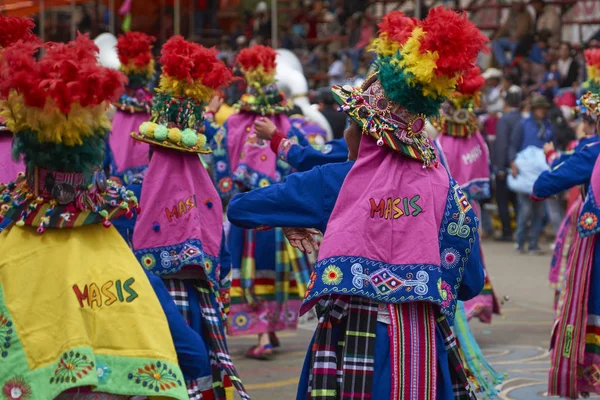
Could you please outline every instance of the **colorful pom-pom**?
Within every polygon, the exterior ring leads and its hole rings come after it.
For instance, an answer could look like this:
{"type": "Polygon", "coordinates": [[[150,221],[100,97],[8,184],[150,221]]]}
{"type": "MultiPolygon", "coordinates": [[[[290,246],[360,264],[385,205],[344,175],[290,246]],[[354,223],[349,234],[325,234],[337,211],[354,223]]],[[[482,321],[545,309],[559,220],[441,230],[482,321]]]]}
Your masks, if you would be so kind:
{"type": "Polygon", "coordinates": [[[23,227],[25,224],[24,220],[20,219],[22,220],[20,220],[16,222],[16,226],[21,227],[23,227]]]}
{"type": "Polygon", "coordinates": [[[197,145],[201,147],[204,147],[206,145],[207,141],[207,139],[205,135],[203,134],[198,134],[198,140],[197,145]]]}
{"type": "Polygon", "coordinates": [[[181,141],[183,145],[189,148],[195,146],[198,142],[199,139],[197,133],[193,130],[188,128],[184,130],[181,134],[181,141]]]}
{"type": "Polygon", "coordinates": [[[43,226],[39,226],[36,230],[38,234],[43,234],[45,232],[45,228],[43,226]]]}
{"type": "Polygon", "coordinates": [[[166,126],[162,125],[158,125],[154,131],[154,138],[159,141],[162,141],[168,138],[168,129],[166,126]]]}
{"type": "Polygon", "coordinates": [[[133,218],[133,212],[130,210],[128,210],[125,215],[126,218],[129,219],[133,218]]]}
{"type": "Polygon", "coordinates": [[[109,217],[108,216],[108,211],[106,210],[102,210],[99,212],[99,216],[100,215],[105,218],[109,217]]]}
{"type": "Polygon", "coordinates": [[[109,228],[112,224],[109,220],[105,220],[104,222],[103,220],[103,225],[105,228],[109,228]]]}
{"type": "Polygon", "coordinates": [[[181,130],[178,128],[170,128],[172,129],[168,129],[168,137],[169,141],[176,144],[180,142],[181,140],[181,130]]]}
{"type": "Polygon", "coordinates": [[[160,230],[160,224],[158,222],[154,222],[152,225],[152,229],[156,232],[159,232],[160,230]]]}

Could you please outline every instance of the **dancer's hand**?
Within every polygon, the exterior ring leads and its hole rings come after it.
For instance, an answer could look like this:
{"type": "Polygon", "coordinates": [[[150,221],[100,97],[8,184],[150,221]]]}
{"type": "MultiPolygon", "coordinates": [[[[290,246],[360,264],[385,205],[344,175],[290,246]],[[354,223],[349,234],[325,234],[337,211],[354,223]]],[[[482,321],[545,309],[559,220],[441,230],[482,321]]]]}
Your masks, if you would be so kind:
{"type": "Polygon", "coordinates": [[[294,248],[306,253],[311,254],[313,250],[318,252],[319,248],[319,245],[313,236],[321,233],[315,229],[303,228],[283,228],[283,232],[286,237],[294,248]]]}
{"type": "Polygon", "coordinates": [[[259,117],[261,118],[256,119],[254,123],[254,132],[258,138],[265,140],[271,140],[272,136],[277,132],[277,128],[273,122],[269,119],[264,117],[259,117]]]}
{"type": "Polygon", "coordinates": [[[208,112],[211,112],[215,114],[219,111],[221,107],[224,102],[224,100],[220,95],[217,95],[213,96],[208,104],[207,109],[208,112]]]}

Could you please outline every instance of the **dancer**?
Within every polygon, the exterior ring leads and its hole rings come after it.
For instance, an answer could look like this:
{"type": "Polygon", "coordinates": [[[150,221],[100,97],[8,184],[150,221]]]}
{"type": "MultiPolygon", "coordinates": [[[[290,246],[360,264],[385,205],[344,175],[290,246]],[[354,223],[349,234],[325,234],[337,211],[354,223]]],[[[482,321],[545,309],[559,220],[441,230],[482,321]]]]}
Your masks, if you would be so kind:
{"type": "MultiPolygon", "coordinates": [[[[32,31],[34,24],[32,20],[27,18],[9,17],[0,14],[0,58],[3,50],[20,40],[28,42],[39,40],[33,35],[32,31]]],[[[11,151],[12,141],[12,134],[3,123],[4,118],[0,115],[0,183],[6,183],[15,179],[18,173],[26,171],[23,162],[13,160],[11,151]]],[[[0,230],[2,230],[2,225],[0,222],[0,230]]]]}
{"type": "MultiPolygon", "coordinates": [[[[490,184],[489,152],[485,140],[477,128],[477,119],[473,110],[479,106],[481,94],[481,89],[485,84],[485,80],[482,76],[479,67],[474,67],[463,76],[457,86],[457,91],[454,97],[443,105],[439,119],[433,119],[433,124],[440,133],[435,142],[442,163],[461,186],[461,189],[465,192],[479,217],[481,213],[478,201],[489,199],[491,195],[490,184]]],[[[500,314],[500,306],[484,264],[486,275],[484,289],[477,297],[465,303],[464,308],[468,320],[476,318],[485,323],[491,323],[493,314],[500,314]]]]}
{"type": "Polygon", "coordinates": [[[113,130],[109,138],[109,159],[111,175],[123,179],[124,183],[129,183],[133,175],[141,172],[147,167],[149,147],[147,144],[135,141],[130,137],[130,133],[136,131],[140,124],[150,119],[153,95],[150,89],[155,73],[155,65],[151,48],[156,39],[141,32],[127,32],[118,38],[117,49],[119,60],[121,64],[120,69],[128,78],[125,92],[115,104],[117,109],[113,118],[113,130]]]}
{"type": "MultiPolygon", "coordinates": [[[[397,12],[389,13],[380,25],[381,31],[375,47],[379,55],[377,72],[358,90],[348,86],[333,88],[334,96],[353,120],[345,133],[351,162],[330,164],[289,176],[283,184],[239,195],[231,201],[228,215],[232,223],[247,227],[279,226],[326,229],[325,236],[302,309],[306,311],[318,303],[320,316],[318,327],[309,350],[299,385],[297,398],[343,399],[350,398],[410,398],[414,395],[427,399],[474,398],[463,370],[448,323],[454,315],[457,297],[466,300],[478,294],[483,285],[483,273],[479,256],[477,218],[461,189],[443,168],[436,168],[435,152],[424,132],[425,118],[435,114],[442,103],[454,88],[456,75],[469,68],[487,40],[463,15],[435,7],[422,23],[397,12]],[[458,58],[451,55],[456,45],[464,50],[458,58]],[[417,71],[414,67],[425,65],[426,60],[433,62],[425,70],[417,71]],[[434,52],[440,57],[435,60],[425,58],[434,52]],[[426,357],[416,349],[428,348],[426,357]],[[419,230],[419,235],[410,235],[414,228],[419,230]],[[437,40],[443,34],[445,41],[437,40]]],[[[310,249],[310,235],[292,232],[288,236],[310,249]]]]}
{"type": "MultiPolygon", "coordinates": [[[[289,244],[280,230],[258,231],[231,227],[228,243],[232,258],[231,325],[228,333],[233,336],[252,334],[258,334],[258,344],[250,348],[246,355],[251,358],[266,359],[273,357],[273,349],[280,345],[275,333],[284,330],[296,329],[301,302],[309,276],[309,267],[307,259],[289,244]]],[[[237,189],[243,192],[277,183],[291,172],[291,167],[276,156],[268,147],[268,143],[258,137],[254,131],[256,124],[264,118],[272,121],[280,132],[293,136],[303,135],[291,125],[285,113],[290,109],[290,102],[286,100],[275,84],[276,53],[273,49],[262,46],[255,46],[241,51],[236,59],[248,82],[248,91],[236,106],[240,112],[230,117],[221,131],[214,135],[213,161],[217,188],[226,201],[237,189]]]]}
{"type": "Polygon", "coordinates": [[[27,170],[14,181],[0,187],[0,217],[16,221],[0,234],[0,315],[0,333],[3,344],[1,359],[12,367],[0,369],[0,386],[7,398],[124,399],[132,395],[153,396],[182,400],[188,398],[167,321],[151,285],[135,258],[111,224],[112,220],[137,210],[137,199],[116,183],[106,180],[102,167],[106,137],[110,124],[105,115],[108,104],[122,92],[125,78],[120,72],[98,66],[96,59],[98,48],[86,36],[80,36],[69,44],[47,44],[43,46],[44,56],[37,61],[34,56],[40,48],[38,44],[20,42],[4,50],[0,59],[0,108],[9,129],[15,133],[13,152],[23,157],[27,170]]]}
{"type": "Polygon", "coordinates": [[[162,276],[174,302],[191,327],[204,339],[203,347],[207,355],[202,378],[186,382],[190,399],[233,398],[232,382],[244,400],[248,398],[229,355],[225,340],[224,323],[227,318],[226,309],[229,298],[230,272],[230,260],[223,238],[223,211],[218,194],[207,171],[199,158],[199,154],[210,153],[205,134],[204,109],[214,92],[230,82],[233,77],[225,65],[217,59],[217,52],[186,41],[180,36],[175,36],[164,45],[161,52],[162,73],[151,121],[142,123],[138,132],[132,134],[133,138],[152,145],[152,158],[142,185],[141,207],[145,210],[138,218],[133,234],[133,248],[142,266],[151,273],[162,276]]]}
{"type": "MultiPolygon", "coordinates": [[[[552,349],[548,388],[548,395],[575,398],[591,393],[600,394],[600,383],[596,373],[600,367],[598,356],[597,345],[600,341],[598,318],[600,314],[600,295],[597,284],[600,261],[596,236],[576,236],[571,247],[551,339],[552,349]]],[[[600,144],[596,142],[585,146],[574,153],[553,170],[542,173],[534,185],[533,194],[534,198],[543,199],[555,195],[578,185],[584,185],[584,191],[587,192],[595,163],[600,153],[600,144]]],[[[594,232],[598,224],[595,214],[586,212],[578,218],[577,225],[580,230],[594,232]]],[[[600,98],[596,93],[588,92],[581,99],[581,104],[598,119],[598,106],[600,98]]]]}

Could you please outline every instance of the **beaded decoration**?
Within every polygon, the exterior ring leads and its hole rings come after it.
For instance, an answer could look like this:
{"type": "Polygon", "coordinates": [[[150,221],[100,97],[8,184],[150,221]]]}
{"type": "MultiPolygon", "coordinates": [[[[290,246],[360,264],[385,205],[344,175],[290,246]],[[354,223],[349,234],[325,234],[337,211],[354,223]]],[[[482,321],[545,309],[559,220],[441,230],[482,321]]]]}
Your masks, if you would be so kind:
{"type": "Polygon", "coordinates": [[[20,173],[16,180],[5,185],[0,183],[0,223],[6,218],[16,221],[17,226],[35,226],[38,233],[43,234],[47,228],[72,228],[102,222],[105,227],[109,228],[113,224],[109,221],[125,216],[132,219],[134,211],[139,212],[138,200],[132,191],[127,190],[113,181],[107,180],[102,169],[98,169],[90,177],[81,173],[54,171],[34,167],[27,175],[20,173]]]}
{"type": "Polygon", "coordinates": [[[581,98],[577,100],[577,107],[580,114],[596,118],[599,114],[600,108],[600,94],[593,93],[592,91],[587,91],[581,98]]]}

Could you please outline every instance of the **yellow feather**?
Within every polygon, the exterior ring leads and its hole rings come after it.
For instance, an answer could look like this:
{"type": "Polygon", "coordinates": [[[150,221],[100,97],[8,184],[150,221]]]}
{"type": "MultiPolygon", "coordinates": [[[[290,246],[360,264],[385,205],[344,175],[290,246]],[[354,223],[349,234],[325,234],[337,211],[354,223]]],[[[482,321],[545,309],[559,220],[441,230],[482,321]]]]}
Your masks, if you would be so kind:
{"type": "Polygon", "coordinates": [[[598,82],[599,80],[600,82],[600,69],[597,67],[593,65],[588,65],[587,68],[588,76],[590,80],[598,82]]]}
{"type": "Polygon", "coordinates": [[[262,65],[257,68],[252,70],[246,70],[242,69],[246,79],[250,83],[258,83],[261,87],[267,85],[271,84],[275,82],[275,71],[267,72],[265,71],[262,65]]]}
{"type": "Polygon", "coordinates": [[[145,66],[139,67],[134,64],[122,65],[120,66],[120,70],[129,76],[134,74],[143,76],[149,79],[154,75],[155,69],[155,63],[153,59],[145,66]]]}
{"type": "Polygon", "coordinates": [[[165,75],[162,75],[160,79],[160,83],[159,87],[162,92],[177,96],[181,96],[190,97],[202,102],[208,102],[212,96],[213,90],[203,85],[200,80],[193,80],[189,82],[181,81],[165,75]]]}
{"type": "Polygon", "coordinates": [[[389,40],[387,33],[382,33],[380,37],[373,40],[366,50],[374,52],[378,54],[382,57],[390,57],[396,54],[399,49],[401,48],[401,44],[395,41],[389,40]]]}

